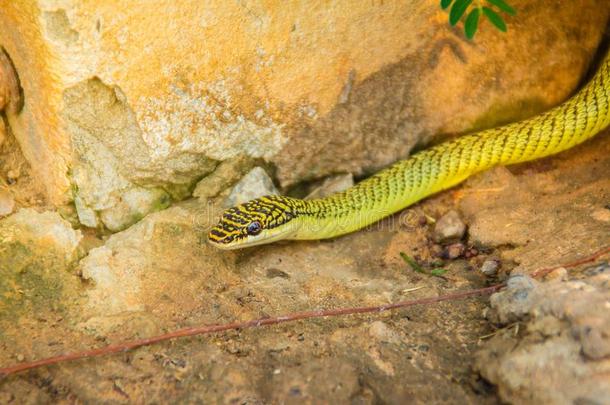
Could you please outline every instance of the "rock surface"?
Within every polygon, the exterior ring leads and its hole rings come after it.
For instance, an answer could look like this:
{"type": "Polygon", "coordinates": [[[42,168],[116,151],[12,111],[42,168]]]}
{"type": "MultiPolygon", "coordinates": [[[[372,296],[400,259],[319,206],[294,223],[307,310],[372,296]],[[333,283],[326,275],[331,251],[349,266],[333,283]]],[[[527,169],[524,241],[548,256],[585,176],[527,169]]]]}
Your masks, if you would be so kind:
{"type": "Polygon", "coordinates": [[[275,167],[277,179],[282,187],[334,173],[369,173],[407,155],[412,147],[440,133],[458,133],[510,121],[542,111],[566,98],[581,80],[604,31],[610,8],[605,0],[564,1],[558,10],[553,0],[515,2],[520,17],[508,19],[509,37],[483,25],[474,44],[447,24],[447,13],[429,1],[337,3],[297,7],[281,2],[269,5],[214,0],[204,8],[197,3],[178,3],[166,0],[123,8],[117,0],[103,2],[27,0],[7,3],[0,11],[0,43],[16,72],[25,97],[23,109],[7,112],[7,120],[52,204],[66,204],[77,198],[79,218],[90,227],[99,221],[115,231],[140,218],[142,208],[155,211],[168,195],[175,201],[187,196],[196,182],[211,173],[219,162],[242,157],[265,160],[275,167]],[[146,205],[133,209],[120,203],[129,193],[150,193],[146,205]],[[552,27],[538,23],[553,19],[552,27]]]}
{"type": "Polygon", "coordinates": [[[267,195],[275,195],[279,193],[272,180],[263,168],[259,167],[255,167],[246,174],[231,190],[227,198],[224,200],[223,205],[226,208],[234,206],[248,201],[257,198],[267,195]]]}
{"type": "Polygon", "coordinates": [[[74,265],[79,257],[79,245],[82,238],[80,231],[73,230],[68,222],[64,220],[55,212],[38,212],[32,209],[21,209],[16,213],[0,221],[0,326],[6,327],[5,322],[16,318],[20,315],[30,316],[47,307],[58,308],[65,304],[64,300],[71,301],[76,299],[74,289],[77,284],[76,278],[68,273],[67,269],[74,265]]]}
{"type": "Polygon", "coordinates": [[[455,210],[451,210],[438,219],[435,225],[434,231],[435,241],[440,242],[457,241],[463,238],[466,231],[466,226],[460,217],[460,216],[455,210]]]}
{"type": "Polygon", "coordinates": [[[498,260],[491,259],[483,262],[480,269],[481,273],[488,277],[491,277],[496,276],[500,267],[500,264],[498,260]]]}
{"type": "Polygon", "coordinates": [[[539,283],[521,274],[510,278],[506,290],[492,296],[491,303],[493,311],[491,318],[503,325],[519,322],[521,333],[516,336],[512,328],[496,335],[477,356],[476,366],[485,378],[499,386],[501,396],[509,403],[605,403],[610,396],[610,382],[607,377],[610,366],[610,312],[607,307],[610,297],[610,266],[602,270],[589,275],[585,270],[584,279],[567,281],[555,280],[545,283],[539,283]]]}
{"type": "MultiPolygon", "coordinates": [[[[184,339],[92,360],[78,361],[0,380],[0,400],[20,401],[136,402],[143,398],[151,402],[330,402],[399,403],[407,397],[416,402],[472,403],[525,402],[530,398],[586,401],[604,394],[604,382],[598,379],[607,363],[606,315],[598,304],[608,297],[604,261],[568,269],[568,282],[561,274],[550,281],[532,281],[526,274],[541,267],[566,263],[590,253],[589,244],[603,244],[608,224],[599,212],[607,203],[608,178],[598,176],[610,168],[610,139],[606,133],[581,147],[542,162],[512,169],[510,187],[529,185],[532,191],[513,198],[490,198],[497,188],[474,181],[460,188],[442,193],[360,232],[330,241],[282,243],[234,252],[218,251],[206,243],[206,232],[221,212],[222,194],[205,205],[194,199],[146,216],[135,225],[102,240],[87,230],[77,245],[89,254],[77,262],[49,255],[48,244],[34,243],[36,255],[0,255],[0,268],[8,268],[14,257],[27,258],[22,280],[30,280],[24,298],[10,283],[11,296],[0,295],[0,302],[15,310],[0,314],[0,365],[10,364],[156,334],[185,327],[247,320],[317,309],[374,305],[435,296],[488,285],[488,278],[476,270],[485,260],[502,259],[502,271],[514,271],[507,291],[493,298],[494,312],[502,315],[505,322],[520,321],[519,334],[512,326],[507,329],[508,344],[503,346],[500,333],[490,340],[481,339],[495,332],[484,317],[486,298],[446,302],[366,315],[309,320],[184,339]],[[537,213],[537,221],[550,228],[526,227],[506,216],[494,216],[494,225],[512,245],[478,246],[480,254],[440,263],[431,219],[459,207],[469,207],[468,224],[479,224],[496,210],[539,209],[541,197],[530,193],[545,193],[547,207],[537,213]],[[561,256],[547,260],[556,235],[574,229],[575,222],[591,237],[577,236],[561,256]],[[415,271],[400,258],[403,251],[427,271],[443,267],[442,278],[415,271]],[[558,208],[572,211],[573,221],[550,222],[558,208]],[[472,371],[477,350],[482,374],[497,386],[497,392],[472,371]],[[53,283],[27,278],[43,267],[53,283]],[[523,232],[535,232],[536,242],[516,245],[523,232]],[[571,383],[590,376],[581,386],[590,388],[586,394],[571,383]]],[[[67,252],[72,252],[79,235],[54,213],[52,222],[68,235],[67,252]]],[[[27,214],[30,222],[46,223],[47,214],[27,214]]],[[[486,240],[480,226],[471,237],[486,240]]],[[[488,318],[499,324],[500,316],[488,318]]]]}
{"type": "Polygon", "coordinates": [[[583,76],[607,22],[610,6],[603,0],[557,2],[514,0],[520,17],[508,20],[508,35],[482,26],[475,42],[465,40],[461,31],[448,27],[446,13],[430,2],[372,2],[294,5],[211,1],[206,5],[160,1],[119,8],[117,1],[94,2],[28,0],[3,4],[0,13],[0,44],[14,65],[25,97],[23,108],[6,109],[6,138],[0,146],[0,187],[15,196],[16,213],[0,221],[0,366],[4,366],[204,324],[220,324],[319,309],[379,305],[446,294],[490,285],[490,280],[477,270],[490,260],[501,260],[500,281],[510,272],[507,289],[493,297],[491,313],[484,298],[443,302],[363,315],[313,319],[176,340],[123,353],[49,367],[0,380],[0,403],[80,402],[379,403],[453,403],[544,402],[589,403],[608,398],[608,257],[577,267],[568,265],[607,244],[610,226],[610,132],[557,157],[511,168],[496,168],[354,234],[329,241],[279,243],[236,252],[217,251],[205,242],[208,229],[217,219],[229,189],[255,166],[266,167],[282,187],[334,173],[364,174],[394,161],[436,134],[468,131],[531,115],[567,97],[583,76]],[[433,219],[453,210],[461,212],[469,228],[468,239],[442,247],[435,242],[433,219]],[[43,209],[45,202],[33,185],[39,179],[51,204],[64,204],[60,214],[43,209]],[[535,269],[563,264],[540,281],[530,278],[535,269]],[[34,171],[17,152],[14,133],[34,171]],[[403,261],[403,255],[413,259],[421,271],[403,261]],[[197,200],[181,201],[194,189],[197,200]]]}

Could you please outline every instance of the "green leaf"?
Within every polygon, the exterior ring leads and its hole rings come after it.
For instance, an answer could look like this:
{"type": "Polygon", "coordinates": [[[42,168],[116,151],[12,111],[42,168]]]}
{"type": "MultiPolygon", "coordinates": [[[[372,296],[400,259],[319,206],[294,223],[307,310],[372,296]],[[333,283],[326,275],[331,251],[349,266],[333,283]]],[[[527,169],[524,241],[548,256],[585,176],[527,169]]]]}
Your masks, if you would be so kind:
{"type": "Polygon", "coordinates": [[[454,27],[464,14],[467,8],[469,7],[473,0],[456,0],[451,9],[449,17],[449,23],[454,27]]]}
{"type": "Polygon", "coordinates": [[[442,268],[436,268],[432,270],[431,269],[430,274],[433,276],[439,277],[446,273],[447,270],[442,268]]]}
{"type": "Polygon", "coordinates": [[[446,9],[453,1],[454,0],[441,0],[440,4],[442,9],[446,9]]]}
{"type": "Polygon", "coordinates": [[[401,252],[399,253],[402,259],[415,271],[421,273],[426,273],[422,267],[412,258],[405,253],[401,252]]]}
{"type": "Polygon", "coordinates": [[[508,4],[503,0],[487,0],[488,2],[497,7],[501,10],[513,16],[517,15],[516,14],[516,10],[513,7],[508,4]]]}
{"type": "Polygon", "coordinates": [[[469,14],[465,22],[464,30],[465,28],[465,34],[468,39],[472,39],[477,31],[480,14],[480,9],[475,7],[469,14]]]}
{"type": "Polygon", "coordinates": [[[492,24],[497,27],[500,31],[504,32],[508,31],[505,23],[501,17],[494,11],[488,7],[484,7],[482,8],[483,12],[492,24]]]}

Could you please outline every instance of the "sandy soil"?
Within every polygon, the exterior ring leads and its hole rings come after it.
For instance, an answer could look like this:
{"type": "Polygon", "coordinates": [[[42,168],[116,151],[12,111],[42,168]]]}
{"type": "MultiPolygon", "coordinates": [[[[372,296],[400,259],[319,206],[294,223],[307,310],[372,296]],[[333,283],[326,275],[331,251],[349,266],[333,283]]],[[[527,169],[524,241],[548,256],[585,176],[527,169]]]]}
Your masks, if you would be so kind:
{"type": "MultiPolygon", "coordinates": [[[[462,186],[429,199],[366,230],[331,241],[275,244],[238,252],[220,252],[205,244],[205,234],[218,209],[190,200],[144,218],[141,222],[108,238],[84,231],[79,260],[73,263],[33,258],[15,280],[25,292],[10,311],[0,311],[0,365],[5,365],[154,334],[183,327],[279,315],[303,310],[380,304],[437,295],[485,286],[505,279],[511,271],[529,273],[541,267],[568,262],[609,244],[610,226],[610,131],[562,155],[515,167],[497,169],[477,176],[462,186]],[[443,259],[447,247],[433,241],[434,221],[453,208],[458,210],[469,226],[464,255],[452,260],[443,259]],[[54,279],[59,286],[53,296],[43,295],[44,284],[30,282],[38,267],[44,267],[45,280],[54,279]],[[404,252],[428,270],[440,267],[447,271],[440,277],[417,273],[399,255],[404,252]],[[478,270],[489,257],[501,263],[499,275],[490,279],[478,270]]],[[[476,298],[375,314],[311,320],[173,341],[101,358],[73,362],[23,373],[0,381],[0,403],[79,403],[83,402],[134,403],[188,402],[249,404],[262,403],[497,403],[500,399],[495,386],[483,380],[474,369],[474,357],[499,326],[487,320],[488,298],[476,298]]],[[[16,197],[18,207],[29,205],[30,198],[16,197]]],[[[17,196],[31,192],[26,188],[15,192],[17,196]]]]}

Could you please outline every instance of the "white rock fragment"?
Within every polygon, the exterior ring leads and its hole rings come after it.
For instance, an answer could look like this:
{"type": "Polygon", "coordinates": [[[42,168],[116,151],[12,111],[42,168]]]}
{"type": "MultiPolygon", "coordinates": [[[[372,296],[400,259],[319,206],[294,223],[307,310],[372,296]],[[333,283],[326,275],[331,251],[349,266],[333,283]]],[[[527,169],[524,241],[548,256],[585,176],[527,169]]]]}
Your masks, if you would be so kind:
{"type": "Polygon", "coordinates": [[[498,260],[490,259],[484,261],[480,269],[481,273],[488,277],[492,277],[496,275],[497,275],[500,265],[500,264],[498,260]]]}
{"type": "Polygon", "coordinates": [[[461,240],[466,231],[466,226],[458,214],[455,210],[451,210],[444,215],[436,222],[434,230],[434,237],[437,242],[444,242],[452,240],[461,240]]]}
{"type": "Polygon", "coordinates": [[[234,186],[229,195],[224,202],[224,207],[229,207],[243,203],[253,199],[261,197],[266,195],[279,194],[279,193],[272,180],[261,167],[255,167],[249,172],[234,186]]]}

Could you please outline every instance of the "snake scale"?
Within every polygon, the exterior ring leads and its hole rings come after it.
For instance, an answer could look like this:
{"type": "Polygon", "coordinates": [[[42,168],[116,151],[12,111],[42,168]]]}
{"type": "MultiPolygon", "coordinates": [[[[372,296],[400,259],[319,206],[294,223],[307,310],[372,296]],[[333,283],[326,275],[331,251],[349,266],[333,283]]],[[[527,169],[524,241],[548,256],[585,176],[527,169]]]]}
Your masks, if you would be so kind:
{"type": "Polygon", "coordinates": [[[508,165],[537,159],[561,152],[585,141],[598,133],[610,124],[610,53],[608,53],[590,82],[564,103],[544,113],[522,121],[460,137],[417,153],[405,160],[400,161],[342,192],[320,199],[305,200],[275,195],[262,197],[228,209],[223,213],[219,222],[209,233],[208,239],[211,244],[222,249],[232,249],[263,244],[285,239],[322,239],[335,237],[358,230],[406,207],[430,195],[453,186],[472,175],[497,165],[508,165]]]}

